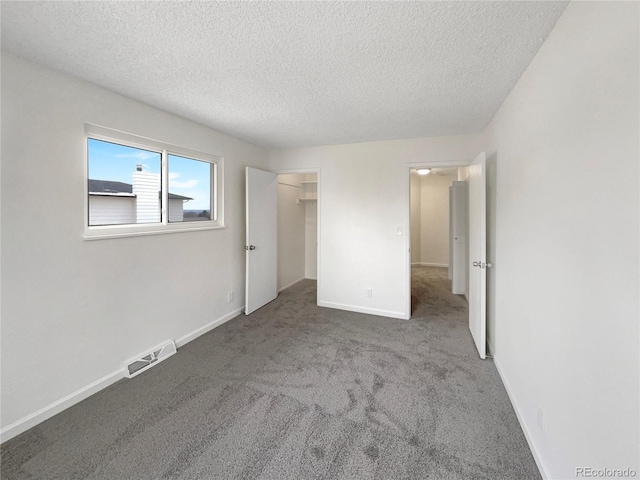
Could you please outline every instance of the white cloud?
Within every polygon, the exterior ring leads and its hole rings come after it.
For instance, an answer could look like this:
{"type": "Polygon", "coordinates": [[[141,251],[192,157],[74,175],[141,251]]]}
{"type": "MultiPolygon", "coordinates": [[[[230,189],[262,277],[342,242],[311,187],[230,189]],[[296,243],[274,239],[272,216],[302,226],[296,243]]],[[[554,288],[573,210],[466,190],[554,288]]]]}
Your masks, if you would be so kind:
{"type": "Polygon", "coordinates": [[[118,158],[133,158],[144,161],[145,160],[153,157],[159,155],[155,153],[139,151],[140,152],[124,154],[120,154],[114,155],[118,158]]]}
{"type": "Polygon", "coordinates": [[[182,175],[178,172],[173,172],[169,172],[169,187],[173,189],[190,189],[194,187],[198,184],[198,180],[195,179],[183,181],[177,181],[176,179],[182,175]]]}
{"type": "Polygon", "coordinates": [[[170,188],[186,188],[186,189],[195,187],[198,183],[198,180],[193,179],[195,180],[179,181],[171,180],[171,174],[170,176],[170,180],[169,184],[170,188]]]}

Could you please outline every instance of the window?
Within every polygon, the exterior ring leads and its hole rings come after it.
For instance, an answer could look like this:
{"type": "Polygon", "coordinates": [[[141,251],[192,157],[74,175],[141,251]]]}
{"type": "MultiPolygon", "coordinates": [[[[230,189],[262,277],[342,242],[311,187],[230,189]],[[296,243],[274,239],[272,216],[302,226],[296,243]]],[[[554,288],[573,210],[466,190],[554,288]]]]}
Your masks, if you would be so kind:
{"type": "Polygon", "coordinates": [[[93,126],[87,124],[87,184],[85,210],[85,238],[98,238],[165,233],[189,230],[199,230],[223,227],[222,218],[221,158],[171,145],[93,126]]]}
{"type": "Polygon", "coordinates": [[[181,156],[169,154],[169,199],[169,222],[203,221],[211,219],[211,182],[213,167],[211,163],[181,156]]]}
{"type": "Polygon", "coordinates": [[[157,223],[161,221],[161,175],[162,153],[95,139],[88,137],[88,193],[89,213],[88,226],[157,223]]]}

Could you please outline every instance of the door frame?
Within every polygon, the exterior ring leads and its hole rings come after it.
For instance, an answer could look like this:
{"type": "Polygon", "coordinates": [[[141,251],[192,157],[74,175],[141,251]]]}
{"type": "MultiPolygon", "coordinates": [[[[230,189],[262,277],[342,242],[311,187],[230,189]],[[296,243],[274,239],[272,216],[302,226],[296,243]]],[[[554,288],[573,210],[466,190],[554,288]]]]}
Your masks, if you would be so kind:
{"type": "Polygon", "coordinates": [[[276,175],[287,174],[316,174],[317,186],[316,192],[317,198],[317,240],[316,238],[317,248],[316,254],[317,288],[316,303],[317,305],[321,297],[321,290],[322,286],[321,279],[321,232],[322,219],[321,214],[321,168],[297,168],[293,169],[286,169],[272,170],[276,175]]]}
{"type": "Polygon", "coordinates": [[[412,314],[411,307],[411,170],[422,168],[452,168],[467,167],[472,163],[474,159],[469,160],[451,161],[440,161],[414,162],[405,164],[405,182],[406,190],[405,194],[406,208],[406,227],[405,250],[406,254],[405,267],[405,288],[407,293],[406,304],[406,319],[410,319],[412,314]]]}

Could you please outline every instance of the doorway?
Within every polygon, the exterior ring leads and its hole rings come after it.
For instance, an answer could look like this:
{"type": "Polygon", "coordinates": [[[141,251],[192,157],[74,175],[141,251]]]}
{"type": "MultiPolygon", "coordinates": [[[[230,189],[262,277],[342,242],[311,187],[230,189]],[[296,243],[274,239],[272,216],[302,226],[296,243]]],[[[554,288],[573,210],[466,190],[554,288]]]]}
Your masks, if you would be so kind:
{"type": "MultiPolygon", "coordinates": [[[[462,167],[458,169],[458,176],[460,180],[465,180],[467,185],[467,195],[466,202],[468,215],[466,241],[467,247],[466,264],[467,279],[465,291],[467,295],[469,307],[469,329],[481,359],[486,358],[486,303],[487,269],[493,266],[487,261],[486,250],[486,196],[487,192],[486,169],[486,152],[480,152],[476,158],[470,162],[457,164],[443,163],[432,165],[407,164],[407,180],[409,192],[407,198],[408,216],[411,220],[411,171],[424,169],[429,174],[433,168],[462,167]]],[[[411,234],[406,241],[409,253],[407,260],[407,312],[411,317],[411,234]]],[[[412,232],[411,224],[409,220],[409,231],[412,232]]]]}
{"type": "Polygon", "coordinates": [[[448,278],[448,290],[455,294],[465,294],[467,262],[466,255],[466,209],[465,182],[459,180],[465,175],[459,170],[463,167],[424,167],[410,169],[410,220],[411,282],[411,312],[416,311],[418,299],[423,297],[415,289],[424,287],[425,278],[437,277],[448,278]],[[433,275],[425,275],[427,269],[433,275]]]}
{"type": "Polygon", "coordinates": [[[305,171],[295,172],[289,171],[278,173],[277,202],[277,210],[278,214],[277,225],[278,244],[277,281],[278,293],[304,280],[318,281],[318,171],[305,171]]]}
{"type": "MultiPolygon", "coordinates": [[[[248,315],[275,299],[280,291],[306,279],[319,281],[318,267],[320,255],[319,248],[319,170],[273,172],[246,166],[246,249],[245,309],[244,313],[248,315]]],[[[315,299],[320,297],[320,288],[315,299]]]]}

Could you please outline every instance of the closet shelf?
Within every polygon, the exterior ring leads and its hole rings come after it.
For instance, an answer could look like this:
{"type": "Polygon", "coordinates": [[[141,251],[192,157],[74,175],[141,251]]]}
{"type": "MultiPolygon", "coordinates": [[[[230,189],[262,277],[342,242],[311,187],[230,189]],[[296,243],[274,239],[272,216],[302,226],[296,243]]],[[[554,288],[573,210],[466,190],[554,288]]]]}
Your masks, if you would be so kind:
{"type": "Polygon", "coordinates": [[[297,204],[313,203],[317,202],[317,180],[305,180],[300,182],[301,186],[304,192],[304,196],[297,199],[297,204]]]}

